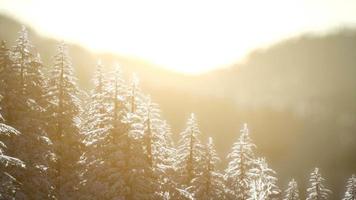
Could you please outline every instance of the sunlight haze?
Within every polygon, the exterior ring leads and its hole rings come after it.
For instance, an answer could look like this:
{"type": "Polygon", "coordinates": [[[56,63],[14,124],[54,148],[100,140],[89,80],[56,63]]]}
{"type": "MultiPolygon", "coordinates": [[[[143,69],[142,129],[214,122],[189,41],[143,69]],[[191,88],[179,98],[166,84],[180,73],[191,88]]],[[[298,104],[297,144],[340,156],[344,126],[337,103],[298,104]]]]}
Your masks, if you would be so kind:
{"type": "Polygon", "coordinates": [[[356,0],[130,0],[0,0],[0,200],[238,200],[356,200],[356,26],[356,0]]]}
{"type": "Polygon", "coordinates": [[[354,27],[356,20],[356,1],[315,1],[289,1],[285,0],[261,1],[254,0],[246,1],[206,1],[193,1],[189,0],[171,1],[164,0],[142,1],[73,1],[67,0],[57,1],[35,0],[0,0],[0,12],[18,19],[29,25],[42,34],[50,37],[63,38],[68,41],[81,44],[95,51],[108,51],[123,55],[137,57],[174,71],[186,73],[201,73],[240,61],[253,49],[264,47],[281,40],[308,32],[319,33],[345,27],[354,27]]]}

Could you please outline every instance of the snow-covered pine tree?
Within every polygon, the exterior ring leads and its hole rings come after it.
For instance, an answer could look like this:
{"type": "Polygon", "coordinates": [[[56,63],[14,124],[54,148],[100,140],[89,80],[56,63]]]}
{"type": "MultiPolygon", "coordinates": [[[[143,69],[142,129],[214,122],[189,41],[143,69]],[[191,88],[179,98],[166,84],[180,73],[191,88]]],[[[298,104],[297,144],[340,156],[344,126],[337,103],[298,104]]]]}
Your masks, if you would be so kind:
{"type": "Polygon", "coordinates": [[[110,86],[107,90],[112,94],[111,103],[108,109],[108,113],[112,113],[108,132],[92,143],[97,146],[99,155],[96,159],[95,171],[96,177],[90,184],[95,183],[96,188],[101,188],[100,192],[96,191],[94,199],[127,199],[131,200],[148,199],[158,199],[158,191],[155,190],[152,171],[145,150],[145,144],[143,138],[144,127],[143,116],[140,104],[139,92],[136,80],[128,88],[122,80],[120,70],[115,70],[113,77],[110,81],[110,86]]]}
{"type": "Polygon", "coordinates": [[[4,125],[4,120],[0,113],[0,200],[14,200],[16,191],[19,189],[19,185],[17,180],[11,175],[6,171],[10,168],[17,167],[18,167],[18,170],[23,170],[25,169],[20,169],[26,165],[20,160],[20,159],[9,156],[5,154],[5,149],[9,147],[1,140],[5,137],[9,137],[16,136],[20,134],[17,130],[12,127],[5,124],[4,125]]]}
{"type": "MultiPolygon", "coordinates": [[[[107,91],[109,95],[108,104],[105,103],[105,113],[108,114],[101,117],[108,117],[108,121],[104,120],[105,123],[94,123],[96,124],[90,131],[95,133],[94,137],[89,140],[90,147],[95,147],[86,157],[90,163],[89,173],[87,175],[87,179],[86,188],[89,188],[86,200],[87,199],[132,199],[130,195],[131,189],[129,182],[130,167],[129,162],[131,158],[130,152],[131,144],[131,138],[129,137],[130,125],[128,117],[129,113],[129,105],[125,99],[126,89],[125,83],[122,79],[120,70],[117,68],[114,72],[109,74],[108,84],[104,87],[104,91],[107,91]],[[100,134],[96,134],[95,131],[99,130],[100,126],[107,127],[107,131],[100,131],[100,134]]],[[[97,106],[94,112],[100,112],[97,106]]]]}
{"type": "Polygon", "coordinates": [[[33,55],[31,50],[33,47],[28,37],[28,32],[25,26],[22,26],[22,28],[20,32],[19,31],[19,36],[16,41],[16,45],[14,47],[12,52],[12,56],[14,61],[14,67],[18,69],[19,75],[19,80],[20,92],[24,92],[24,90],[26,86],[26,82],[25,82],[27,70],[32,59],[33,55]]]}
{"type": "Polygon", "coordinates": [[[0,89],[0,93],[2,96],[1,106],[2,108],[4,118],[6,118],[8,124],[14,124],[18,116],[16,116],[16,111],[18,112],[25,109],[23,95],[20,94],[24,86],[20,84],[20,66],[24,65],[25,62],[27,67],[28,63],[28,56],[30,49],[26,49],[31,47],[28,40],[27,35],[27,31],[23,26],[23,30],[20,32],[18,41],[17,39],[17,44],[13,49],[18,51],[15,52],[11,51],[7,48],[5,41],[2,41],[0,49],[0,81],[1,85],[0,89]],[[22,43],[28,43],[25,45],[22,43]],[[23,46],[21,48],[17,46],[23,46]],[[25,60],[22,63],[21,60],[25,60]],[[26,59],[24,58],[26,54],[26,59]],[[24,53],[17,52],[19,51],[24,53]],[[17,45],[21,44],[23,45],[17,45]],[[24,56],[21,55],[24,54],[24,56]]]}
{"type": "Polygon", "coordinates": [[[260,158],[256,160],[253,168],[249,170],[249,174],[252,178],[251,182],[250,183],[250,190],[249,199],[252,200],[269,200],[278,199],[278,197],[280,193],[280,191],[276,183],[277,182],[277,178],[275,176],[276,172],[268,167],[268,165],[265,159],[266,158],[260,158]]]}
{"type": "MultiPolygon", "coordinates": [[[[0,141],[0,163],[2,163],[4,165],[12,165],[10,164],[17,165],[23,165],[23,162],[17,158],[12,157],[5,154],[5,149],[8,148],[4,142],[0,141]]],[[[1,139],[4,137],[9,137],[15,135],[20,135],[20,132],[18,131],[14,128],[5,124],[4,121],[5,121],[1,114],[0,115],[0,135],[1,139]]]]}
{"type": "Polygon", "coordinates": [[[90,91],[89,96],[86,101],[83,113],[82,114],[81,132],[85,133],[85,142],[88,147],[87,150],[96,149],[95,142],[97,140],[104,135],[103,134],[107,133],[110,128],[110,124],[112,119],[112,114],[109,113],[109,109],[112,104],[112,97],[109,90],[109,80],[105,74],[103,73],[101,61],[98,61],[96,72],[95,72],[93,81],[94,83],[94,89],[90,91]]]}
{"type": "Polygon", "coordinates": [[[29,67],[31,60],[33,59],[32,46],[28,38],[28,33],[25,27],[23,26],[16,41],[15,46],[10,50],[6,47],[6,43],[3,41],[1,45],[0,55],[1,63],[1,71],[0,76],[3,87],[0,88],[0,91],[3,98],[1,102],[1,106],[3,110],[3,115],[7,120],[8,124],[14,125],[15,123],[26,110],[27,104],[26,102],[27,100],[24,95],[25,87],[26,85],[25,80],[25,76],[29,67]]]}
{"type": "Polygon", "coordinates": [[[163,174],[167,166],[172,164],[172,153],[174,150],[173,141],[172,141],[170,129],[166,121],[162,119],[160,114],[161,112],[159,106],[151,101],[150,97],[144,97],[140,107],[142,111],[144,127],[144,140],[147,157],[149,163],[152,168],[159,173],[163,174]]]}
{"type": "Polygon", "coordinates": [[[344,200],[356,200],[356,177],[354,173],[348,180],[347,183],[345,195],[343,199],[344,200]]]}
{"type": "Polygon", "coordinates": [[[9,53],[10,54],[8,47],[7,49],[7,46],[6,41],[2,40],[0,43],[0,72],[2,72],[11,66],[11,62],[9,53]]]}
{"type": "Polygon", "coordinates": [[[283,199],[284,200],[300,200],[299,193],[298,185],[296,181],[293,178],[288,184],[288,186],[286,190],[285,191],[285,195],[283,199]]]}
{"type": "Polygon", "coordinates": [[[172,134],[168,123],[160,117],[160,111],[158,105],[152,102],[149,97],[145,97],[142,95],[139,96],[138,108],[136,114],[140,116],[143,123],[143,140],[145,148],[145,152],[149,165],[152,163],[153,172],[155,184],[153,186],[157,188],[158,183],[158,192],[157,199],[171,200],[182,199],[187,200],[193,198],[190,193],[186,191],[176,179],[176,173],[175,169],[176,159],[175,161],[176,154],[176,150],[171,136],[172,134]],[[147,150],[149,145],[151,146],[151,150],[147,150]]]}
{"type": "Polygon", "coordinates": [[[160,198],[165,198],[168,196],[171,198],[175,198],[179,194],[175,187],[177,184],[175,180],[173,180],[174,170],[174,155],[175,150],[173,145],[173,141],[171,137],[171,132],[167,122],[162,119],[160,115],[160,110],[158,104],[153,103],[149,97],[143,97],[142,101],[141,106],[137,107],[143,112],[143,135],[145,150],[147,157],[148,163],[153,173],[153,179],[155,183],[153,186],[157,192],[159,191],[160,198]]]}
{"type": "Polygon", "coordinates": [[[135,200],[145,199],[152,200],[159,199],[159,189],[157,181],[157,177],[147,155],[147,151],[144,150],[147,144],[144,140],[144,121],[136,118],[141,117],[135,113],[130,113],[130,119],[131,125],[129,133],[130,146],[129,149],[129,158],[128,162],[129,168],[129,179],[128,184],[130,187],[130,199],[135,200]]]}
{"type": "Polygon", "coordinates": [[[184,189],[180,188],[181,185],[179,183],[176,179],[176,175],[175,166],[176,161],[175,159],[177,150],[176,149],[172,138],[172,134],[171,129],[168,123],[164,120],[163,120],[161,128],[164,134],[165,140],[167,146],[164,147],[165,151],[161,153],[162,158],[162,162],[158,165],[159,171],[159,182],[161,186],[162,195],[164,200],[188,199],[192,197],[191,194],[184,189]],[[185,197],[186,194],[190,197],[185,197]]]}
{"type": "MultiPolygon", "coordinates": [[[[26,110],[24,114],[20,116],[21,127],[18,128],[23,134],[22,138],[23,142],[21,146],[24,148],[19,150],[16,155],[25,162],[28,163],[25,172],[27,172],[17,179],[23,183],[21,187],[28,199],[41,199],[45,198],[50,199],[54,199],[54,185],[53,181],[48,178],[52,170],[51,165],[54,161],[54,153],[53,144],[49,137],[49,132],[48,121],[50,118],[47,108],[49,107],[49,102],[47,98],[48,88],[47,82],[42,71],[43,66],[38,53],[30,62],[25,75],[25,82],[26,86],[24,90],[24,96],[26,100],[26,110]],[[24,149],[32,149],[28,150],[24,151],[24,149]]],[[[19,140],[15,142],[19,145],[19,140]]]]}
{"type": "Polygon", "coordinates": [[[227,189],[227,193],[228,199],[247,200],[249,197],[250,188],[250,184],[252,179],[251,175],[249,174],[249,170],[253,167],[254,163],[254,154],[253,150],[257,147],[253,144],[251,139],[249,135],[249,131],[245,123],[243,127],[240,132],[241,134],[237,142],[233,143],[232,151],[228,155],[229,162],[226,170],[225,171],[225,176],[227,189]]]}
{"type": "Polygon", "coordinates": [[[154,154],[155,166],[154,164],[155,175],[158,176],[158,183],[160,187],[160,198],[166,200],[176,200],[181,199],[188,200],[193,199],[192,194],[187,191],[186,188],[182,188],[182,186],[176,179],[176,169],[175,165],[177,160],[175,159],[177,150],[176,149],[172,137],[172,133],[169,124],[164,120],[160,119],[156,119],[158,123],[154,123],[150,125],[158,132],[160,136],[156,138],[158,140],[154,144],[155,153],[154,154]]]}
{"type": "Polygon", "coordinates": [[[146,149],[147,159],[149,164],[152,169],[156,166],[155,158],[158,157],[160,152],[158,148],[159,148],[163,145],[164,139],[159,131],[159,125],[156,127],[159,122],[159,110],[157,105],[152,103],[150,98],[149,98],[144,102],[143,103],[143,124],[144,131],[143,133],[145,149],[146,149]]]}
{"type": "Polygon", "coordinates": [[[164,164],[164,165],[168,166],[169,170],[173,169],[174,167],[175,160],[174,156],[176,152],[175,144],[172,137],[173,134],[170,126],[166,120],[162,120],[161,124],[161,130],[163,133],[164,138],[165,137],[166,148],[167,148],[166,150],[163,154],[164,158],[162,160],[164,164]]]}
{"type": "Polygon", "coordinates": [[[195,115],[192,113],[186,124],[186,128],[180,135],[179,145],[177,149],[177,153],[176,157],[177,161],[176,165],[177,171],[177,179],[183,188],[191,186],[191,181],[195,178],[201,174],[201,170],[204,154],[204,147],[201,143],[199,137],[201,133],[199,129],[195,115]]]}
{"type": "Polygon", "coordinates": [[[127,198],[136,200],[143,199],[158,199],[162,197],[157,178],[158,178],[155,169],[156,152],[155,145],[158,136],[153,125],[157,116],[154,110],[143,105],[143,96],[138,85],[138,78],[134,75],[126,96],[128,107],[130,111],[127,116],[127,121],[130,125],[126,144],[126,163],[128,166],[128,174],[127,184],[129,189],[127,198]],[[146,118],[150,112],[150,119],[146,118]]]}
{"type": "Polygon", "coordinates": [[[315,168],[313,172],[311,173],[309,181],[310,182],[310,186],[307,190],[307,199],[305,200],[326,200],[331,192],[330,190],[325,187],[323,182],[326,180],[321,176],[321,175],[318,168],[315,168]]]}
{"type": "Polygon", "coordinates": [[[100,188],[101,182],[97,181],[98,169],[102,170],[100,166],[99,166],[102,160],[102,147],[98,141],[105,137],[113,126],[112,125],[112,114],[109,110],[113,103],[113,101],[108,90],[108,79],[103,72],[103,66],[99,59],[93,79],[94,85],[94,89],[90,91],[89,96],[86,101],[83,113],[81,115],[82,120],[80,125],[81,131],[85,136],[84,142],[83,153],[81,160],[84,167],[81,176],[82,191],[81,192],[87,199],[94,198],[99,199],[104,197],[98,196],[91,194],[96,188],[100,188]]]}
{"type": "Polygon", "coordinates": [[[221,200],[225,199],[225,187],[224,183],[223,176],[216,168],[217,163],[221,161],[217,154],[213,143],[213,139],[210,137],[206,145],[205,149],[205,153],[203,165],[203,170],[201,175],[193,179],[190,188],[189,186],[189,191],[193,194],[194,198],[198,200],[221,200]]]}
{"type": "Polygon", "coordinates": [[[11,122],[13,118],[11,114],[12,114],[11,109],[12,111],[17,108],[16,106],[19,102],[19,96],[17,95],[17,91],[19,84],[18,80],[17,79],[17,72],[15,68],[14,66],[13,68],[13,62],[10,56],[11,52],[10,51],[7,47],[5,41],[1,41],[0,50],[0,82],[1,86],[0,89],[0,93],[2,96],[2,100],[0,101],[0,105],[2,108],[4,119],[5,117],[9,123],[9,121],[11,122]]]}
{"type": "Polygon", "coordinates": [[[63,42],[58,45],[57,53],[54,57],[54,64],[51,69],[50,79],[49,98],[51,104],[49,108],[52,120],[49,122],[52,126],[51,141],[52,139],[54,145],[56,158],[54,169],[55,194],[57,199],[76,199],[79,183],[79,174],[80,169],[79,160],[82,153],[82,137],[79,130],[79,114],[81,110],[79,97],[80,91],[77,86],[76,79],[73,73],[73,67],[69,57],[66,45],[63,42]]]}
{"type": "Polygon", "coordinates": [[[138,106],[141,103],[143,103],[139,101],[142,100],[142,95],[139,89],[139,79],[136,74],[133,74],[131,79],[130,90],[128,94],[129,96],[130,107],[130,111],[131,113],[135,113],[138,106]]]}
{"type": "MultiPolygon", "coordinates": [[[[9,172],[21,183],[21,190],[16,193],[17,198],[36,199],[52,199],[52,184],[48,179],[49,167],[53,153],[50,141],[47,134],[46,110],[48,103],[45,96],[47,92],[47,84],[44,76],[42,73],[42,64],[40,60],[39,55],[35,56],[32,50],[32,46],[28,38],[27,30],[23,27],[12,51],[3,54],[4,68],[1,73],[1,81],[6,87],[1,91],[4,98],[1,104],[4,109],[4,116],[7,117],[8,123],[23,133],[20,137],[16,137],[8,141],[9,146],[18,146],[22,148],[12,148],[8,150],[11,155],[19,158],[28,164],[25,170],[19,170],[15,168],[9,172]]],[[[6,51],[7,48],[1,48],[6,51]]]]}

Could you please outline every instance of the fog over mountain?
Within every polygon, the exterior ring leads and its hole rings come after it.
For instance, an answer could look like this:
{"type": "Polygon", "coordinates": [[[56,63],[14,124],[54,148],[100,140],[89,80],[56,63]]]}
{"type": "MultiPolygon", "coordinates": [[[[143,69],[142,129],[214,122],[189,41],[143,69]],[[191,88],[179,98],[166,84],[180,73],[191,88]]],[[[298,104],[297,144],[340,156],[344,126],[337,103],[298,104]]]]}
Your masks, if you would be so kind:
{"type": "MultiPolygon", "coordinates": [[[[160,104],[164,116],[172,126],[173,131],[176,135],[181,131],[190,112],[196,113],[204,137],[213,136],[219,155],[226,155],[237,138],[241,127],[245,121],[250,125],[252,138],[268,161],[280,176],[279,184],[284,189],[287,181],[293,177],[300,183],[300,189],[303,194],[309,174],[315,166],[320,167],[329,185],[334,190],[333,200],[344,192],[345,181],[356,169],[356,31],[352,29],[345,29],[325,35],[304,35],[284,41],[264,49],[259,49],[251,53],[245,60],[226,68],[199,75],[187,75],[171,72],[136,58],[130,58],[108,53],[96,54],[76,44],[70,44],[70,52],[82,89],[91,88],[91,79],[98,57],[102,60],[105,67],[112,68],[117,61],[127,77],[136,72],[140,78],[140,84],[143,90],[151,95],[152,99],[160,104]]],[[[43,37],[30,28],[30,39],[40,54],[44,63],[50,68],[57,40],[43,37]]],[[[12,45],[21,27],[20,23],[5,16],[0,16],[0,40],[5,40],[12,45]]],[[[227,163],[221,163],[221,168],[225,167],[227,163]]]]}

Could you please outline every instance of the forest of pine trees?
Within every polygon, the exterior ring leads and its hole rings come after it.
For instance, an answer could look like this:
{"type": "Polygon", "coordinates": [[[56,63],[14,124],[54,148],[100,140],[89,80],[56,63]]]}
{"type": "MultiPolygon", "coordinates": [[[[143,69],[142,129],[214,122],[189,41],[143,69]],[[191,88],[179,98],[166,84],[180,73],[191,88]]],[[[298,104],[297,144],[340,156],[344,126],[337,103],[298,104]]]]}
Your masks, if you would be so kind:
{"type": "MultiPolygon", "coordinates": [[[[221,159],[215,149],[214,140],[202,141],[197,118],[193,113],[188,119],[176,145],[173,140],[169,124],[161,117],[159,106],[140,90],[140,83],[135,75],[128,81],[124,80],[120,67],[115,65],[115,70],[108,72],[104,71],[102,63],[98,60],[93,78],[94,88],[90,91],[84,91],[79,88],[66,44],[59,43],[52,62],[45,67],[34,47],[29,40],[27,30],[23,27],[13,47],[8,47],[4,40],[0,43],[0,199],[10,200],[15,199],[36,200],[40,199],[111,200],[178,200],[182,199],[211,200],[300,200],[298,183],[293,178],[284,188],[278,186],[277,173],[268,166],[267,159],[255,154],[256,147],[251,138],[247,124],[243,125],[237,140],[233,145],[231,151],[227,156],[228,164],[225,170],[219,170],[217,166],[221,159]]],[[[315,168],[310,174],[309,185],[306,190],[307,200],[327,200],[331,193],[319,169],[315,168]]],[[[347,181],[343,200],[356,200],[356,176],[352,175],[347,181]]]]}

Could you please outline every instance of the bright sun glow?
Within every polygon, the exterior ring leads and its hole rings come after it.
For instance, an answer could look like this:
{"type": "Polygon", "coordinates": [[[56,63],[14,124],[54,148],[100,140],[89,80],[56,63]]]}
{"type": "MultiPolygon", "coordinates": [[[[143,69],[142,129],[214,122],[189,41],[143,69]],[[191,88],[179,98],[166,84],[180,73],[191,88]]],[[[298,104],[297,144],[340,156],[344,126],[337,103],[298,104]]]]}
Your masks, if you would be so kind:
{"type": "Polygon", "coordinates": [[[356,22],[356,1],[289,1],[285,0],[261,1],[256,0],[244,1],[235,0],[203,1],[184,0],[174,1],[162,0],[124,1],[80,1],[62,0],[57,2],[45,0],[24,1],[14,0],[0,0],[0,11],[12,15],[33,26],[43,34],[51,36],[64,38],[69,41],[80,43],[94,50],[103,51],[110,51],[125,55],[138,57],[172,70],[187,73],[200,73],[236,62],[256,47],[262,47],[276,41],[308,31],[322,31],[356,22]]]}

